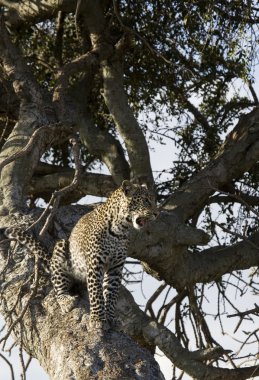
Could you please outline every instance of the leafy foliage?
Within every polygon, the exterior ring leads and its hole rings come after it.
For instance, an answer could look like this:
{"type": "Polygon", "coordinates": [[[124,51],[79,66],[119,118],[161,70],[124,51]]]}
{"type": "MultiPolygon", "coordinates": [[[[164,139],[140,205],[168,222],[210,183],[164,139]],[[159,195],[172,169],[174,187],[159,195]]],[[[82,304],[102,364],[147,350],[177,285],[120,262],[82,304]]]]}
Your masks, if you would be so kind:
{"type": "MultiPolygon", "coordinates": [[[[201,0],[185,1],[143,1],[139,2],[127,1],[120,1],[118,8],[119,20],[115,15],[112,7],[107,7],[106,17],[114,40],[119,40],[123,33],[131,31],[131,45],[125,57],[125,84],[131,105],[148,139],[163,144],[168,137],[174,141],[178,152],[177,160],[168,172],[164,183],[165,173],[158,173],[157,179],[158,199],[163,200],[168,193],[182,184],[214,157],[228,132],[241,114],[254,105],[256,100],[249,92],[254,80],[253,75],[257,57],[256,39],[258,38],[258,30],[256,26],[258,10],[253,2],[247,2],[243,0],[225,2],[212,0],[205,2],[201,0]]],[[[33,69],[39,83],[48,89],[52,89],[59,66],[74,59],[90,49],[90,42],[81,38],[78,26],[73,15],[64,13],[60,19],[46,21],[24,29],[19,35],[18,41],[29,64],[33,69]],[[62,49],[58,47],[62,43],[62,49]]],[[[86,90],[89,78],[85,78],[83,74],[75,77],[71,83],[71,91],[81,89],[88,102],[96,126],[106,129],[116,136],[115,128],[101,96],[102,82],[97,71],[95,75],[95,82],[86,90]]],[[[70,163],[68,145],[56,148],[45,155],[44,160],[66,166],[70,163]]],[[[246,193],[255,195],[256,185],[253,181],[254,174],[250,173],[246,178],[246,193]]],[[[83,159],[87,167],[94,159],[85,151],[83,159]]],[[[222,207],[222,212],[229,213],[232,206],[222,207]]],[[[237,187],[242,185],[239,180],[237,187]]]]}

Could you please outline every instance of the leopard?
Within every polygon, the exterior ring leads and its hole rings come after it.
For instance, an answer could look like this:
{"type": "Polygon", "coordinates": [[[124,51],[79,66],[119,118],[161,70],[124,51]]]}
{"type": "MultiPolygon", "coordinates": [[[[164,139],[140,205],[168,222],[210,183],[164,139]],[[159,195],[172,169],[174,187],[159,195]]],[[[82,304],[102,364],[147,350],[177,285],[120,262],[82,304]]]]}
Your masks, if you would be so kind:
{"type": "Polygon", "coordinates": [[[76,307],[77,298],[71,294],[71,288],[75,282],[79,282],[87,288],[90,306],[90,313],[89,324],[91,328],[106,329],[117,325],[118,320],[115,311],[123,274],[123,269],[128,252],[129,246],[131,244],[134,230],[140,231],[157,218],[159,214],[153,191],[149,190],[146,184],[135,184],[128,180],[124,180],[119,188],[113,192],[109,198],[90,212],[81,217],[72,230],[69,239],[58,240],[51,256],[42,245],[27,232],[11,227],[4,232],[6,236],[16,240],[27,247],[32,253],[37,254],[44,261],[44,265],[50,273],[57,301],[63,313],[67,313],[76,307]]]}

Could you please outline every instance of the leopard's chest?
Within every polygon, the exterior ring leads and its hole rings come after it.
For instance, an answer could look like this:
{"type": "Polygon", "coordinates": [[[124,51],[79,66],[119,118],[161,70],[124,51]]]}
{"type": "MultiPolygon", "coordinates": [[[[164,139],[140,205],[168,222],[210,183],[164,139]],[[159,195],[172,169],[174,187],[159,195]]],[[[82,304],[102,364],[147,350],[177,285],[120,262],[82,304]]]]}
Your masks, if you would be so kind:
{"type": "Polygon", "coordinates": [[[126,226],[114,223],[108,220],[106,223],[100,223],[96,220],[93,221],[85,220],[89,223],[79,224],[72,232],[70,238],[70,255],[71,269],[77,277],[82,277],[87,271],[87,267],[91,264],[96,263],[95,265],[99,266],[105,269],[105,270],[115,263],[122,260],[126,257],[129,241],[129,232],[126,226]]]}

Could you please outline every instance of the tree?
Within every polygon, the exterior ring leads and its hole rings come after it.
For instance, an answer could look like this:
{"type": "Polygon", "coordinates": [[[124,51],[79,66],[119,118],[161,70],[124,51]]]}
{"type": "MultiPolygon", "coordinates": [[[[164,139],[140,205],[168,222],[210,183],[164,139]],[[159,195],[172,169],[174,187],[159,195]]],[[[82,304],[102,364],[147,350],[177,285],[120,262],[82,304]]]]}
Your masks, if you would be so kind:
{"type": "MultiPolygon", "coordinates": [[[[145,311],[141,310],[127,288],[122,287],[117,311],[125,332],[111,331],[103,336],[88,331],[87,316],[89,309],[86,291],[79,287],[80,300],[77,308],[63,316],[55,300],[48,273],[44,273],[37,258],[20,245],[3,239],[1,243],[1,312],[6,322],[6,331],[0,339],[3,345],[11,333],[22,349],[38,360],[52,379],[159,379],[163,377],[152,355],[157,346],[171,361],[174,366],[196,379],[247,379],[259,374],[255,351],[253,364],[237,367],[240,356],[218,345],[207,317],[206,300],[211,284],[217,293],[215,317],[223,329],[222,312],[231,310],[229,317],[238,318],[237,331],[246,318],[254,321],[259,311],[258,305],[251,305],[249,310],[238,310],[231,286],[242,296],[248,292],[258,294],[258,285],[259,235],[257,231],[258,206],[259,112],[257,95],[253,87],[258,35],[259,8],[256,1],[143,1],[139,2],[102,0],[22,1],[0,0],[1,10],[0,43],[0,97],[1,153],[0,226],[20,225],[31,230],[50,252],[57,239],[69,236],[72,226],[91,207],[74,204],[86,195],[106,197],[126,178],[155,187],[161,210],[160,217],[132,240],[129,256],[142,263],[146,272],[163,282],[147,302],[145,311]],[[172,138],[178,149],[178,157],[167,172],[160,172],[154,182],[148,144],[163,143],[172,138]],[[109,174],[97,174],[92,170],[102,164],[107,167],[109,174]],[[164,300],[157,311],[152,305],[159,296],[164,300]],[[173,315],[175,330],[165,325],[173,315]],[[192,333],[184,327],[191,322],[192,333]],[[231,363],[228,369],[224,363],[226,359],[231,363]],[[44,210],[39,206],[49,204],[44,210]]],[[[258,328],[246,332],[242,349],[253,339],[258,344],[258,328]]],[[[134,267],[128,263],[125,280],[130,282],[134,267]]],[[[26,365],[23,361],[23,380],[26,376],[26,365]]]]}

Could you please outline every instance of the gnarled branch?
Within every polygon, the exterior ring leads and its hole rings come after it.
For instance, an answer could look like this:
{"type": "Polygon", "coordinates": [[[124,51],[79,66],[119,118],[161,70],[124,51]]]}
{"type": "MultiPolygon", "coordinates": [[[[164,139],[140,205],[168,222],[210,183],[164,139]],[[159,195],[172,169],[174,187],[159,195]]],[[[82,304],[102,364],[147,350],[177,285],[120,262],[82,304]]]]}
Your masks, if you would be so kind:
{"type": "Polygon", "coordinates": [[[241,117],[237,125],[227,138],[216,158],[210,162],[208,166],[197,174],[169,198],[166,204],[165,208],[171,210],[185,221],[192,217],[198,211],[203,208],[209,196],[213,193],[215,188],[219,189],[224,185],[229,183],[233,178],[237,178],[254,165],[259,157],[259,107],[256,107],[253,111],[241,117]],[[235,165],[237,161],[240,165],[235,165]]]}

